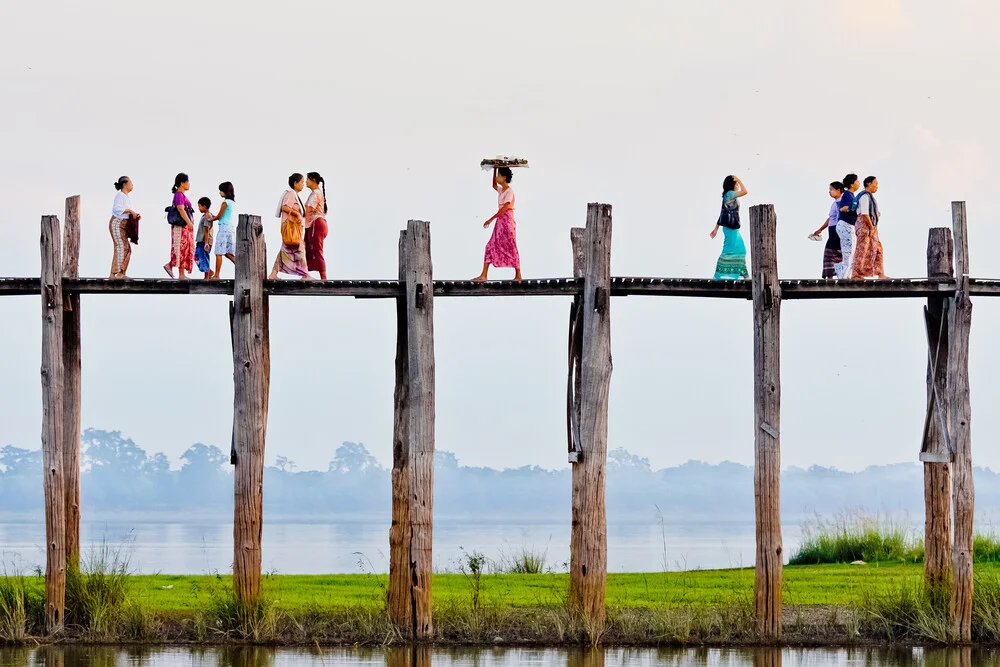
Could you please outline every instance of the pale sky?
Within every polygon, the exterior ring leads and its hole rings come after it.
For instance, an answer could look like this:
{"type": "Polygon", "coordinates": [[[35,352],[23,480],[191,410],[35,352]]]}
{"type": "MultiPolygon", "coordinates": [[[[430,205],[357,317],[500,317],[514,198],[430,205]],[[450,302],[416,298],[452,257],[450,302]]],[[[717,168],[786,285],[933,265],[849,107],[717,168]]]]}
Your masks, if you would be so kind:
{"type": "MultiPolygon", "coordinates": [[[[525,277],[564,277],[572,272],[568,228],[584,224],[587,201],[614,205],[613,275],[711,277],[722,240],[709,240],[724,176],[736,172],[751,191],[743,205],[775,204],[781,277],[818,277],[823,246],[806,240],[828,211],[827,184],[849,172],[878,175],[887,273],[899,277],[924,275],[927,228],[950,224],[950,200],[968,201],[972,274],[1000,276],[997,223],[1000,84],[996,35],[1000,6],[989,0],[845,0],[834,13],[831,3],[632,0],[476,3],[465,0],[270,3],[175,0],[169,3],[53,0],[45,3],[2,3],[0,23],[13,29],[0,44],[0,83],[4,92],[0,133],[0,275],[38,275],[38,218],[62,211],[65,195],[83,195],[82,276],[106,276],[112,253],[107,223],[118,175],[134,179],[133,204],[145,216],[129,274],[160,277],[168,252],[168,227],[161,217],[176,171],[191,175],[192,195],[217,197],[218,182],[234,181],[238,211],[263,215],[271,259],[280,239],[273,211],[290,172],[317,170],[327,178],[331,211],[327,254],[331,278],[393,278],[399,231],[410,217],[430,220],[436,278],[464,279],[478,273],[496,198],[478,160],[499,153],[527,156],[532,168],[515,172],[519,244],[525,277]]],[[[782,311],[782,465],[860,467],[916,459],[923,420],[925,345],[920,300],[787,302],[782,311]]],[[[749,302],[631,297],[613,300],[610,440],[662,467],[693,459],[752,463],[752,317],[749,302]]],[[[440,299],[436,302],[437,444],[471,465],[565,467],[566,298],[440,299]]],[[[231,425],[232,367],[225,297],[84,297],[84,426],[121,430],[146,449],[177,457],[196,440],[227,449],[231,425]]],[[[272,302],[272,388],[267,460],[283,454],[305,468],[325,468],[340,441],[362,441],[385,465],[391,461],[394,307],[391,302],[276,297],[272,302]]],[[[40,321],[37,297],[0,298],[0,444],[37,448],[40,428],[40,321]]],[[[999,351],[1000,301],[975,300],[971,354],[974,460],[979,465],[1000,466],[993,435],[1000,425],[999,351]]]]}

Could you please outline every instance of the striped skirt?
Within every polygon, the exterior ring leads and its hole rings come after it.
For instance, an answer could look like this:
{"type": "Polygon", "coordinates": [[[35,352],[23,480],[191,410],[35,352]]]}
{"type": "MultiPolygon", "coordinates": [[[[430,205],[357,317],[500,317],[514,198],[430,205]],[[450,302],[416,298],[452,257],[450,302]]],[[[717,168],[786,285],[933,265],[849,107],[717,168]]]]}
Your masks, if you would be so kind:
{"type": "Polygon", "coordinates": [[[827,228],[828,238],[823,255],[822,278],[828,279],[837,277],[836,270],[836,265],[843,261],[839,234],[835,228],[827,228]]]}

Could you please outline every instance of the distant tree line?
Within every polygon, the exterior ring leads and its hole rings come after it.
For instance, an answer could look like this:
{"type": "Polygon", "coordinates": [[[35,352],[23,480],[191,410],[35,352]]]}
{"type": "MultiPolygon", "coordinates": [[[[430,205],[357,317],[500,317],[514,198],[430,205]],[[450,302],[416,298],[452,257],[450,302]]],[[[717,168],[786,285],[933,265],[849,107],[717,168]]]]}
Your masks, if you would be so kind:
{"type": "MultiPolygon", "coordinates": [[[[150,454],[117,431],[87,429],[82,438],[82,511],[228,514],[233,504],[232,470],[227,453],[212,445],[196,443],[183,452],[180,469],[172,469],[164,453],[150,454]]],[[[751,467],[729,462],[714,465],[695,461],[655,471],[647,460],[618,447],[609,453],[606,491],[609,514],[617,517],[685,519],[742,519],[753,514],[753,473],[751,467]]],[[[265,512],[284,516],[353,518],[388,517],[390,506],[390,472],[360,443],[346,442],[339,446],[326,471],[298,471],[294,462],[282,456],[265,469],[264,496],[265,512]]],[[[529,466],[513,469],[462,466],[453,452],[437,451],[435,458],[435,515],[440,516],[510,517],[569,520],[571,472],[529,466]]],[[[831,514],[857,509],[887,514],[908,513],[917,518],[923,514],[922,468],[915,463],[870,467],[856,474],[817,466],[807,469],[791,468],[782,473],[782,511],[788,515],[831,514]]],[[[41,451],[7,446],[0,448],[0,506],[6,511],[41,516],[43,508],[41,451]]],[[[1000,499],[1000,476],[987,469],[975,469],[977,507],[989,509],[1000,499]]]]}

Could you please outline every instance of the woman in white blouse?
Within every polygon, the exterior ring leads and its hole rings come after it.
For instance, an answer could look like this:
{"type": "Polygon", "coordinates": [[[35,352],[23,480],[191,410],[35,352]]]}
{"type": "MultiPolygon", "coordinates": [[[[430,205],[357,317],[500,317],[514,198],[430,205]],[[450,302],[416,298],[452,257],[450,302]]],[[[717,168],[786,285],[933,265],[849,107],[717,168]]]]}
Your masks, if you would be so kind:
{"type": "Polygon", "coordinates": [[[122,175],[114,184],[117,193],[114,200],[111,219],[109,223],[109,229],[114,246],[114,253],[112,261],[110,279],[125,279],[131,253],[131,249],[126,230],[130,215],[138,217],[131,208],[131,202],[129,194],[133,189],[133,184],[130,178],[122,175]]]}

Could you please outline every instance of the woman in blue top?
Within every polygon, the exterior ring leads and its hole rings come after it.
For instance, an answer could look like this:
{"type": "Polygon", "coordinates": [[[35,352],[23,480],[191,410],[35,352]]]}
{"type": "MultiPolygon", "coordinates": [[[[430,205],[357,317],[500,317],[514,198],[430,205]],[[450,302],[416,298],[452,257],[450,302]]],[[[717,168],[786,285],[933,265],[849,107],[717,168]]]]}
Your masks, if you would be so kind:
{"type": "Polygon", "coordinates": [[[857,217],[857,206],[855,194],[860,187],[860,183],[856,174],[851,173],[846,175],[842,182],[845,187],[839,203],[839,218],[835,229],[840,240],[841,252],[841,261],[835,264],[835,272],[838,279],[852,279],[853,273],[855,240],[856,236],[855,225],[857,217]]]}
{"type": "Polygon", "coordinates": [[[741,180],[733,175],[729,175],[724,180],[721,212],[717,222],[710,235],[714,240],[721,226],[724,233],[724,242],[721,254],[718,260],[714,276],[715,280],[734,280],[750,278],[746,265],[746,248],[740,232],[739,205],[738,199],[748,194],[747,190],[741,180]]]}
{"type": "Polygon", "coordinates": [[[219,279],[224,257],[235,263],[235,236],[233,223],[235,207],[235,197],[233,184],[229,182],[224,182],[219,185],[220,196],[223,200],[219,213],[215,218],[217,222],[216,234],[214,243],[215,265],[214,279],[219,279]]]}

